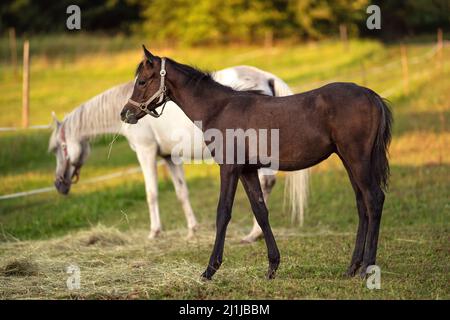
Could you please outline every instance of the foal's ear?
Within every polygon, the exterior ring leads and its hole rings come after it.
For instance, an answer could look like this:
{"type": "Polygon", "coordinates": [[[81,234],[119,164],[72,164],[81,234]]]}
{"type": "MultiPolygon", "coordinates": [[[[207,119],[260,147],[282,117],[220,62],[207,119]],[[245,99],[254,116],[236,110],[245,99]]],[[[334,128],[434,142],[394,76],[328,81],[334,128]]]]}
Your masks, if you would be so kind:
{"type": "Polygon", "coordinates": [[[142,45],[144,52],[144,54],[147,60],[151,63],[153,62],[154,57],[152,53],[146,49],[145,45],[142,45]]]}

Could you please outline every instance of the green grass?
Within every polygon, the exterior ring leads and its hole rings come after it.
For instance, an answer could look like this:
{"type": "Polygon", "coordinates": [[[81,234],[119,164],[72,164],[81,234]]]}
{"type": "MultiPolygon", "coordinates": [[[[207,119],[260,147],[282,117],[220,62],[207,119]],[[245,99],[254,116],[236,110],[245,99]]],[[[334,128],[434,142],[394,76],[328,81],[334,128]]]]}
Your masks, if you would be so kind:
{"type": "MultiPolygon", "coordinates": [[[[264,241],[242,246],[239,241],[251,227],[251,210],[242,188],[238,189],[225,249],[224,264],[211,283],[199,282],[199,275],[207,263],[214,237],[215,213],[219,187],[217,166],[189,165],[186,169],[192,205],[201,225],[196,240],[185,241],[186,223],[171,182],[161,177],[159,183],[160,210],[165,233],[155,241],[146,240],[149,221],[142,175],[136,174],[99,183],[76,185],[68,197],[59,196],[56,192],[9,200],[0,200],[0,298],[238,298],[449,299],[450,295],[448,262],[450,162],[448,151],[450,120],[450,63],[438,70],[434,58],[414,62],[413,57],[422,56],[432,49],[432,43],[413,41],[407,45],[410,60],[410,93],[403,95],[399,47],[394,44],[385,45],[372,41],[352,41],[347,53],[338,42],[333,41],[267,49],[252,47],[156,49],[156,53],[164,54],[206,69],[218,69],[238,64],[251,64],[276,73],[297,91],[309,89],[328,79],[362,82],[380,93],[389,93],[395,120],[393,141],[390,149],[392,178],[383,213],[378,260],[382,273],[382,290],[370,291],[360,279],[344,279],[342,275],[351,257],[357,222],[354,196],[345,171],[337,158],[333,157],[313,169],[310,202],[304,227],[292,226],[288,214],[283,207],[283,175],[280,175],[269,202],[270,217],[283,259],[276,279],[270,282],[263,279],[267,264],[264,241]],[[81,291],[68,291],[65,285],[67,277],[64,269],[71,263],[79,264],[82,274],[81,291]],[[13,273],[6,270],[12,265],[34,271],[13,273]],[[373,69],[387,66],[391,62],[395,63],[385,70],[373,69]]],[[[131,79],[141,52],[130,47],[136,39],[98,39],[82,36],[74,40],[45,38],[32,44],[31,117],[33,124],[49,123],[50,112],[55,109],[60,116],[88,98],[115,84],[131,79]],[[83,50],[74,49],[77,44],[84,45],[83,50]]],[[[51,186],[55,164],[54,155],[46,153],[49,130],[0,133],[0,195],[51,186]]],[[[124,138],[116,142],[108,159],[108,146],[112,136],[94,140],[92,155],[82,171],[81,180],[137,166],[136,158],[124,138]]],[[[20,78],[15,78],[10,67],[2,62],[0,77],[0,126],[20,125],[20,78]]],[[[5,53],[5,40],[0,40],[0,52],[5,53]]],[[[443,57],[448,61],[450,51],[446,46],[443,57]]]]}

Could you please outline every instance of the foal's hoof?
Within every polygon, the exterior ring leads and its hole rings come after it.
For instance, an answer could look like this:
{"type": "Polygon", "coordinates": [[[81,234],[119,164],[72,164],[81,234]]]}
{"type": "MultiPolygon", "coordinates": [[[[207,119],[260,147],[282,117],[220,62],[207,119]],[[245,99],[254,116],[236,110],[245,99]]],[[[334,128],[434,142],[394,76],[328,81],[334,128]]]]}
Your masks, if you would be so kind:
{"type": "Polygon", "coordinates": [[[276,270],[274,269],[269,268],[269,269],[267,273],[266,278],[269,280],[274,279],[276,275],[276,270]]]}
{"type": "Polygon", "coordinates": [[[361,265],[360,274],[361,279],[364,279],[362,280],[366,279],[368,274],[367,275],[367,270],[368,266],[367,265],[363,265],[362,267],[361,265]]]}
{"type": "Polygon", "coordinates": [[[351,265],[350,265],[345,274],[346,277],[354,277],[359,269],[360,267],[360,265],[358,264],[353,264],[351,265]]]}
{"type": "Polygon", "coordinates": [[[148,237],[149,240],[153,240],[159,237],[160,237],[161,233],[161,230],[151,230],[148,236],[148,237]]]}
{"type": "Polygon", "coordinates": [[[206,281],[211,281],[212,279],[212,275],[209,275],[207,271],[206,270],[203,274],[202,272],[201,279],[201,280],[206,281]]]}

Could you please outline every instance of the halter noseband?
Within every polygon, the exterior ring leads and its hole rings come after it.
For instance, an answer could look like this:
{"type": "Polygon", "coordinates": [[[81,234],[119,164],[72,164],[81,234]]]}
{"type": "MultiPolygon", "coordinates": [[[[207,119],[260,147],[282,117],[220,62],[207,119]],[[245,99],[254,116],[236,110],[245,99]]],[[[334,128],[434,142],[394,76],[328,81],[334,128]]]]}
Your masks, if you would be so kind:
{"type": "Polygon", "coordinates": [[[130,104],[136,107],[150,115],[156,118],[160,117],[163,112],[165,107],[165,103],[169,100],[168,96],[166,94],[165,78],[166,74],[165,66],[166,60],[165,58],[161,58],[161,68],[160,73],[161,79],[159,88],[149,99],[144,102],[140,103],[131,99],[131,97],[128,101],[130,104]],[[158,98],[160,99],[152,110],[148,108],[151,103],[158,98]],[[156,108],[162,105],[164,104],[163,108],[159,114],[156,110],[156,108]]]}

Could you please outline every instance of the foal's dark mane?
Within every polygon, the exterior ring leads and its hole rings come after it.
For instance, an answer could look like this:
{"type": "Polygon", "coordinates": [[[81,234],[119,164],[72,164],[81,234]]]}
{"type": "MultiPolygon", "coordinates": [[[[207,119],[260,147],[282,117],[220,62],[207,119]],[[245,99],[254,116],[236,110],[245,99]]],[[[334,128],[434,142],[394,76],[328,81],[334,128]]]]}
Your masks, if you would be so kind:
{"type": "Polygon", "coordinates": [[[183,86],[191,87],[194,92],[199,86],[200,88],[200,83],[204,84],[208,82],[218,83],[212,78],[211,72],[204,71],[194,66],[187,65],[179,63],[169,58],[166,58],[167,61],[180,72],[186,76],[187,76],[187,79],[183,86]]]}
{"type": "MultiPolygon", "coordinates": [[[[194,91],[200,86],[200,83],[209,83],[222,88],[231,92],[241,93],[245,92],[253,94],[262,95],[266,95],[263,91],[259,90],[236,90],[233,88],[222,84],[214,80],[212,76],[212,72],[202,70],[197,67],[190,65],[182,64],[175,61],[169,58],[166,58],[176,69],[182,73],[187,76],[187,81],[183,84],[186,86],[191,86],[194,91]]],[[[140,72],[142,70],[144,61],[141,61],[136,69],[135,76],[137,76],[140,72]]]]}
{"type": "MultiPolygon", "coordinates": [[[[203,71],[196,67],[183,64],[181,64],[169,58],[166,58],[166,60],[171,62],[177,69],[179,71],[189,76],[190,81],[195,80],[193,81],[198,81],[204,79],[209,79],[213,81],[212,77],[210,72],[203,71]]],[[[138,66],[136,70],[135,75],[136,76],[140,73],[143,68],[144,64],[144,61],[141,61],[138,66]]]]}

